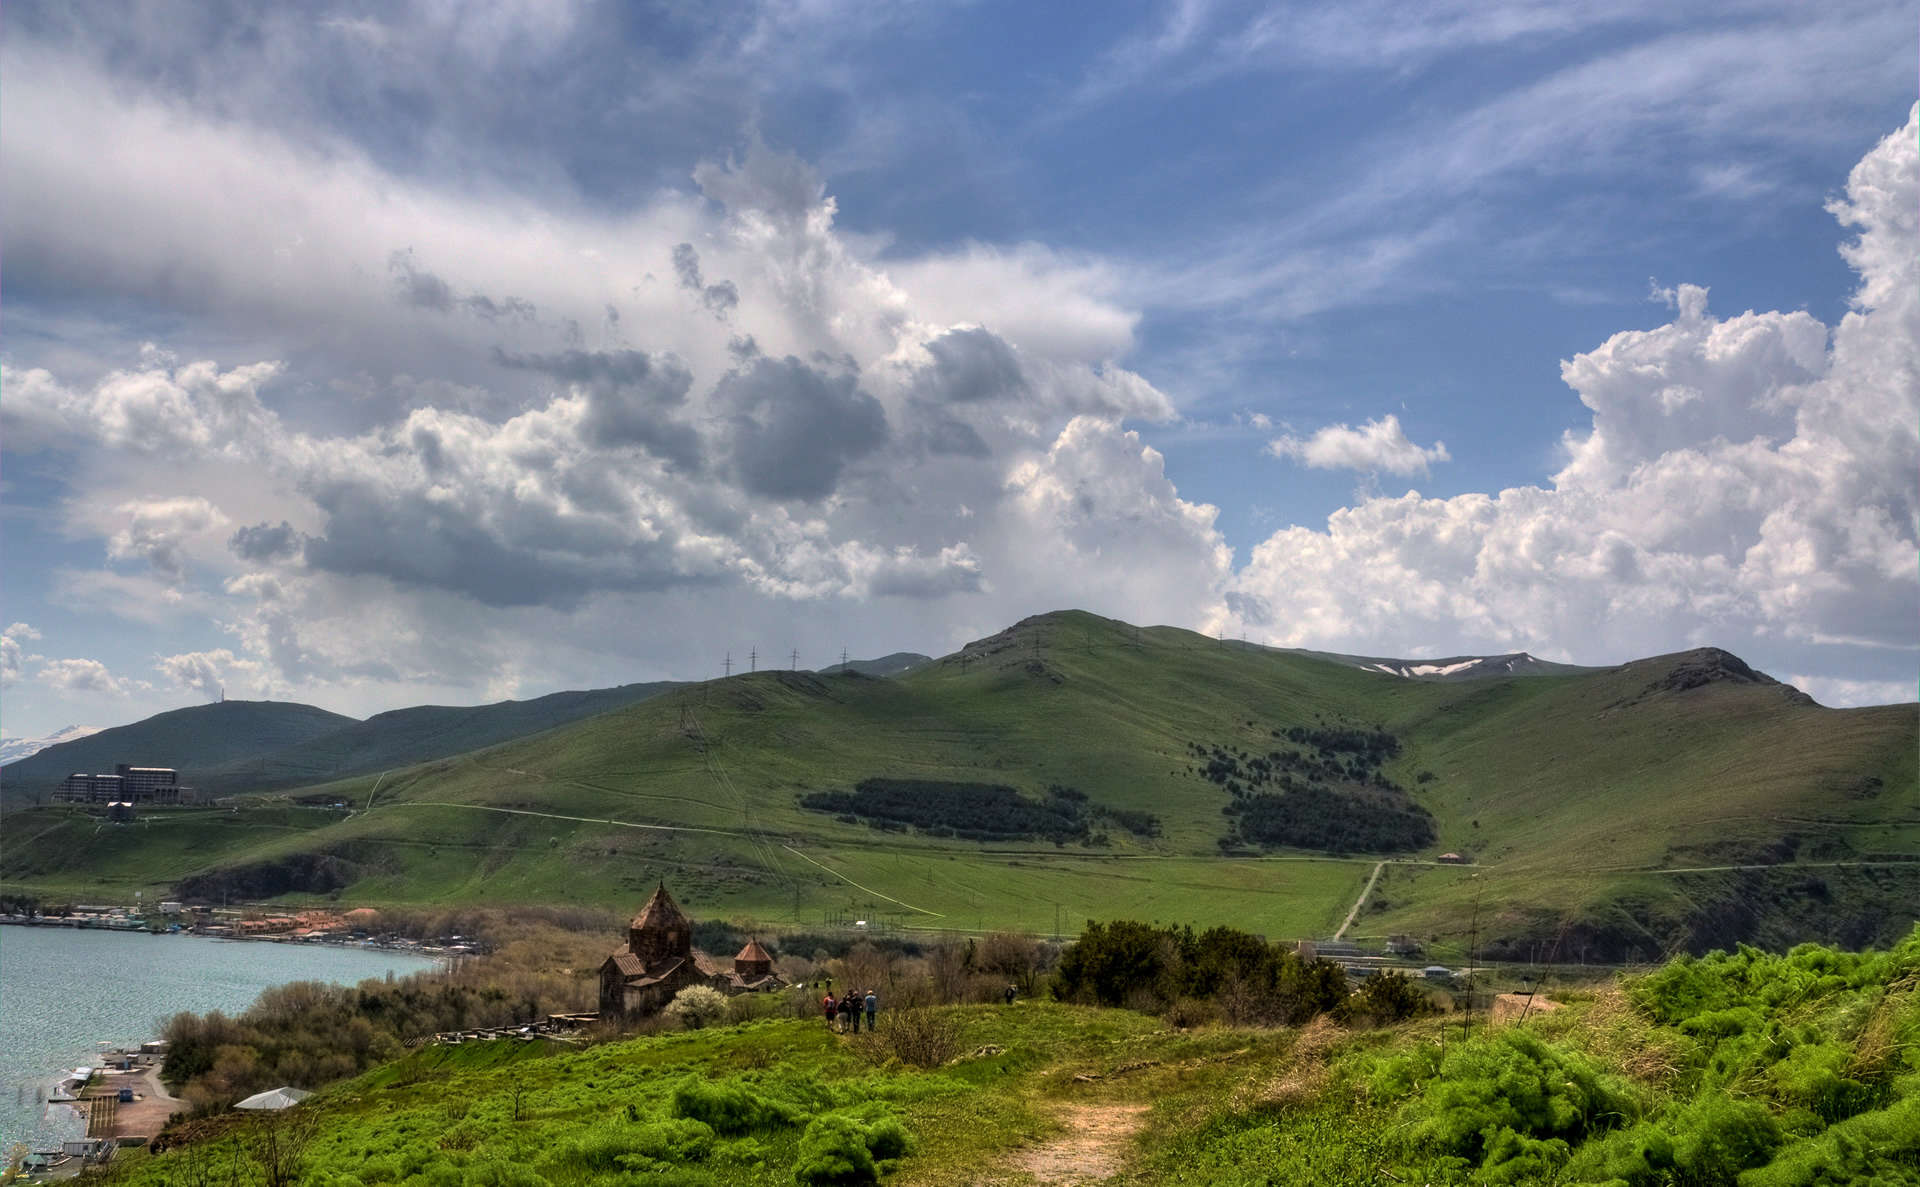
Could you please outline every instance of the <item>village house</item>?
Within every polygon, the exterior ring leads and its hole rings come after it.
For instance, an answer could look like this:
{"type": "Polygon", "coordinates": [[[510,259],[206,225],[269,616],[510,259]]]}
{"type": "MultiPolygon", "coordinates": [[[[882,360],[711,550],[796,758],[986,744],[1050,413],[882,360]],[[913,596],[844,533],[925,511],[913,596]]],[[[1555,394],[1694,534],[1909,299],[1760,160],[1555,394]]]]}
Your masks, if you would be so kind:
{"type": "Polygon", "coordinates": [[[612,953],[600,967],[600,1015],[608,1019],[657,1013],[684,987],[703,984],[724,993],[770,992],[785,987],[786,982],[773,971],[771,955],[756,941],[750,940],[727,967],[691,946],[692,923],[661,884],[630,923],[626,947],[612,953]]]}

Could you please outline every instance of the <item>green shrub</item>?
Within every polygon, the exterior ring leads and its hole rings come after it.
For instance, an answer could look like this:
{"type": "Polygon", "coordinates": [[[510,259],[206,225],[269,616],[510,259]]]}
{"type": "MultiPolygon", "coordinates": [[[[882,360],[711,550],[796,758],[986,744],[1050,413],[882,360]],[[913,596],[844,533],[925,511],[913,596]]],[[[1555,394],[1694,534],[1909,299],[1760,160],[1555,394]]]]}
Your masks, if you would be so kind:
{"type": "Polygon", "coordinates": [[[876,1182],[888,1163],[909,1153],[914,1145],[911,1134],[887,1106],[875,1102],[849,1111],[823,1115],[811,1123],[803,1135],[794,1171],[796,1182],[808,1185],[870,1184],[876,1182]]]}
{"type": "Polygon", "coordinates": [[[557,1155],[561,1162],[576,1169],[605,1172],[618,1169],[622,1158],[633,1151],[631,1127],[607,1125],[590,1130],[561,1148],[557,1155]]]}
{"type": "Polygon", "coordinates": [[[1436,1013],[1437,1009],[1431,997],[1403,973],[1386,971],[1363,980],[1359,990],[1334,1009],[1335,1017],[1342,1022],[1386,1025],[1436,1013]]]}
{"type": "Polygon", "coordinates": [[[867,1143],[865,1127],[853,1118],[839,1114],[829,1114],[816,1119],[808,1126],[802,1137],[794,1172],[795,1182],[812,1187],[867,1184],[878,1182],[879,1174],[877,1164],[867,1143]]]}
{"type": "Polygon", "coordinates": [[[531,1169],[518,1163],[496,1159],[470,1164],[466,1169],[463,1187],[547,1187],[548,1180],[531,1169]]]}
{"type": "MultiPolygon", "coordinates": [[[[1526,1138],[1579,1140],[1592,1132],[1615,1128],[1637,1111],[1621,1080],[1599,1073],[1581,1054],[1552,1046],[1527,1030],[1511,1028],[1454,1048],[1439,1065],[1437,1076],[1402,1109],[1413,1139],[1445,1153],[1480,1161],[1492,1155],[1491,1143],[1504,1129],[1526,1138]]],[[[1431,1056],[1384,1061],[1374,1074],[1372,1088],[1391,1093],[1417,1081],[1422,1065],[1431,1066],[1431,1056]]],[[[1509,1143],[1501,1149],[1520,1149],[1509,1143]]]]}
{"type": "Polygon", "coordinates": [[[1672,1162],[1682,1182],[1733,1183],[1740,1171],[1765,1164],[1781,1142],[1779,1126],[1765,1107],[1756,1101],[1737,1100],[1717,1094],[1703,1097],[1665,1123],[1673,1136],[1672,1162]]]}
{"type": "Polygon", "coordinates": [[[704,1160],[712,1151],[714,1144],[714,1129],[705,1122],[686,1118],[670,1118],[649,1123],[637,1128],[632,1137],[632,1149],[634,1153],[665,1162],[691,1162],[704,1160]]]}
{"type": "Polygon", "coordinates": [[[1568,1159],[1569,1147],[1565,1141],[1558,1139],[1535,1139],[1503,1127],[1488,1138],[1480,1176],[1481,1181],[1491,1184],[1532,1184],[1548,1181],[1568,1159]]]}
{"type": "Polygon", "coordinates": [[[1816,1040],[1799,1044],[1769,1069],[1768,1075],[1778,1096],[1784,1101],[1807,1108],[1824,1122],[1831,1124],[1881,1103],[1882,1095],[1879,1089],[1848,1074],[1854,1061],[1853,1049],[1833,1042],[1816,1040]]]}
{"type": "Polygon", "coordinates": [[[1783,1148],[1770,1163],[1740,1176],[1741,1187],[1824,1187],[1850,1184],[1920,1182],[1920,1097],[1909,1097],[1886,1109],[1856,1116],[1828,1128],[1822,1133],[1783,1148]]]}
{"type": "Polygon", "coordinates": [[[735,1135],[756,1130],[794,1124],[803,1118],[803,1111],[786,1102],[759,1094],[737,1081],[710,1081],[691,1075],[678,1084],[673,1091],[671,1109],[674,1116],[703,1122],[718,1134],[735,1135]]]}

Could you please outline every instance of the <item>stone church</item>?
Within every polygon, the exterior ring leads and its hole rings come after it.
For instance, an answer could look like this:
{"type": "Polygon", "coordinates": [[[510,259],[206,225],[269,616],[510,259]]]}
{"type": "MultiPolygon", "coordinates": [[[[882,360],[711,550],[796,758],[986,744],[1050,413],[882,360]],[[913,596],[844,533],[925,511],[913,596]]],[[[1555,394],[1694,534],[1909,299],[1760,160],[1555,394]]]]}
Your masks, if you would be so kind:
{"type": "Polygon", "coordinates": [[[725,993],[769,992],[785,987],[786,982],[772,971],[772,957],[753,939],[734,958],[730,969],[691,946],[692,923],[661,884],[629,925],[626,947],[611,954],[600,968],[600,1013],[603,1018],[657,1014],[684,987],[703,984],[725,993]]]}

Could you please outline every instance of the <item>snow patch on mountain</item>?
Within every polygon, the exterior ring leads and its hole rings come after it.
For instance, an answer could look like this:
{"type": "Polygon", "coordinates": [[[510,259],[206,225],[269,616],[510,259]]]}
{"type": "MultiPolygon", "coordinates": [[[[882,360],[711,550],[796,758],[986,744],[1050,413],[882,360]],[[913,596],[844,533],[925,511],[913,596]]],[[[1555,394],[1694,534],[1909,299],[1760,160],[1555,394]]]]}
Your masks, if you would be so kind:
{"type": "Polygon", "coordinates": [[[0,737],[0,766],[26,758],[51,746],[83,738],[101,731],[104,727],[80,725],[72,725],[39,738],[0,737]]]}

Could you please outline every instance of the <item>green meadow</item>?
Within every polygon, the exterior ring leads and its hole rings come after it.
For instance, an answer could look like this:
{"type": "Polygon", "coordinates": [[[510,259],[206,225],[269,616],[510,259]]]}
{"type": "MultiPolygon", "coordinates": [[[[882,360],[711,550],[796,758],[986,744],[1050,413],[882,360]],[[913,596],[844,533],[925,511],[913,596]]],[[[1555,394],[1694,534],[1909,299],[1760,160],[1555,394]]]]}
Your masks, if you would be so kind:
{"type": "Polygon", "coordinates": [[[625,909],[664,878],[694,913],[774,927],[849,920],[953,930],[1073,931],[1083,919],[1122,916],[1228,923],[1273,936],[1326,934],[1340,923],[1377,859],[1392,861],[1354,928],[1361,935],[1407,932],[1461,948],[1484,942],[1510,955],[1546,942],[1599,957],[1647,959],[1753,936],[1871,941],[1895,934],[1920,896],[1920,711],[1913,705],[1831,711],[1709,650],[1595,670],[1452,682],[1409,681],[1332,662],[1069,612],[1029,620],[896,679],[770,671],[696,685],[487,749],[286,793],[234,796],[220,811],[148,815],[117,830],[51,807],[9,812],[0,888],[45,896],[187,889],[200,897],[383,904],[580,904],[625,909]],[[1288,728],[1380,731],[1397,747],[1378,771],[1432,818],[1434,841],[1417,849],[1369,853],[1282,849],[1222,851],[1232,797],[1205,773],[1206,753],[1257,757],[1284,748],[1288,728]],[[1086,840],[965,840],[803,808],[805,795],[846,791],[868,778],[1004,785],[1031,799],[1066,786],[1094,807],[1153,816],[1155,835],[1136,834],[1097,815],[1086,840]],[[1768,914],[1799,887],[1837,907],[1768,914]],[[1445,852],[1468,854],[1469,872],[1433,865],[1445,852]]]}

